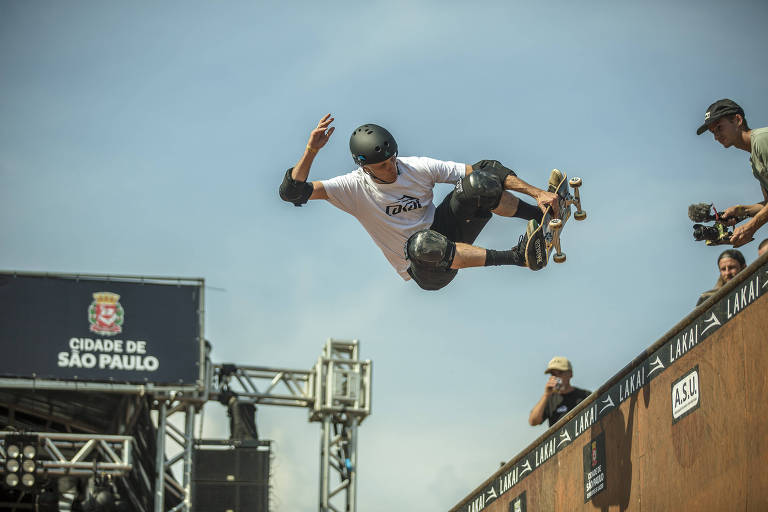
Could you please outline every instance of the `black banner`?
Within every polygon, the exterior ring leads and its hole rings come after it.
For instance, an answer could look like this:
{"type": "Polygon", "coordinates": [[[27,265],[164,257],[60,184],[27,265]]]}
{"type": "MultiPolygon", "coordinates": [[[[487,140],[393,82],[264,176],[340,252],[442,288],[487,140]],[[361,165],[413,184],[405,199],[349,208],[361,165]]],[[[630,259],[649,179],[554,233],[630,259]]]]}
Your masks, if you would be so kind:
{"type": "Polygon", "coordinates": [[[111,382],[195,385],[200,376],[202,284],[144,282],[140,280],[109,280],[105,279],[18,275],[0,273],[0,376],[69,380],[107,381],[111,382]]]}
{"type": "Polygon", "coordinates": [[[583,449],[584,494],[584,499],[585,503],[604,490],[606,485],[606,465],[605,442],[605,433],[601,432],[586,445],[583,449]]]}
{"type": "Polygon", "coordinates": [[[526,493],[524,490],[521,495],[518,496],[511,501],[509,505],[509,512],[527,512],[526,503],[526,493]]]}
{"type": "MultiPolygon", "coordinates": [[[[683,358],[711,335],[768,291],[768,264],[764,264],[744,281],[682,329],[669,338],[656,350],[628,373],[618,382],[591,402],[591,404],[529,452],[520,457],[515,464],[497,477],[480,492],[474,495],[458,509],[462,512],[479,512],[563,449],[573,442],[599,420],[609,414],[623,402],[640,391],[649,382],[658,376],[678,360],[683,358]]],[[[697,398],[697,394],[683,397],[689,400],[697,398]]],[[[680,407],[685,408],[687,402],[680,407]]]]}

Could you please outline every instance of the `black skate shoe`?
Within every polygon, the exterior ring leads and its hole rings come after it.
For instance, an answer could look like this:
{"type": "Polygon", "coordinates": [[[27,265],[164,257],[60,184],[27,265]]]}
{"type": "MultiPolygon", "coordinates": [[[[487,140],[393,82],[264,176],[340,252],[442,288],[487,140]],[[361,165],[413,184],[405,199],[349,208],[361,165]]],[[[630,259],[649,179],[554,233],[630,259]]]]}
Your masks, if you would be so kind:
{"type": "Polygon", "coordinates": [[[526,233],[520,237],[518,245],[518,251],[525,256],[525,262],[527,267],[535,271],[542,269],[546,266],[548,258],[547,259],[546,245],[542,228],[538,221],[533,219],[528,222],[526,233]]]}

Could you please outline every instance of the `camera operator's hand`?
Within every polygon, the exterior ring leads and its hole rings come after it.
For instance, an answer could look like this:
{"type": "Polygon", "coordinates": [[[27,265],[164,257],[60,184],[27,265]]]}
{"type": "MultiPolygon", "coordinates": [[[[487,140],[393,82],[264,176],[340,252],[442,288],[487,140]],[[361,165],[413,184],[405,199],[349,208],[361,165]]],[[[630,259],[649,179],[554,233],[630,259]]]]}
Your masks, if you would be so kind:
{"type": "Polygon", "coordinates": [[[730,241],[734,247],[739,247],[753,240],[754,233],[757,229],[757,227],[753,221],[749,221],[741,226],[735,228],[731,236],[730,241]]]}
{"type": "Polygon", "coordinates": [[[733,226],[742,220],[746,216],[744,210],[743,206],[738,205],[727,208],[720,216],[721,223],[727,226],[733,226]]]}

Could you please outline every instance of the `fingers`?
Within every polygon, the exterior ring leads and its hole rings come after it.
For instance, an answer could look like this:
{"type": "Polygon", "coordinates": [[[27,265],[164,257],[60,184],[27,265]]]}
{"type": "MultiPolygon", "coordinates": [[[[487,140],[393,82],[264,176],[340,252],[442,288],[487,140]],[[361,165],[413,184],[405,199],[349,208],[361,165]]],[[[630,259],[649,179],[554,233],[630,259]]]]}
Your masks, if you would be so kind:
{"type": "Polygon", "coordinates": [[[321,127],[324,131],[334,120],[330,113],[324,116],[319,122],[317,126],[317,129],[321,129],[321,127]]]}
{"type": "Polygon", "coordinates": [[[317,128],[313,131],[315,134],[319,134],[323,136],[327,139],[333,132],[336,128],[330,126],[334,119],[333,117],[330,117],[330,114],[326,114],[320,121],[317,126],[317,128]]]}
{"type": "Polygon", "coordinates": [[[539,206],[542,211],[546,211],[547,206],[551,207],[554,218],[559,218],[560,213],[559,210],[559,204],[558,197],[556,194],[546,191],[542,191],[537,200],[539,206]]]}
{"type": "Polygon", "coordinates": [[[560,202],[556,199],[558,198],[557,197],[553,198],[550,204],[551,204],[552,210],[556,218],[560,218],[559,203],[560,202]]]}
{"type": "Polygon", "coordinates": [[[730,241],[734,247],[739,247],[751,241],[752,234],[746,230],[742,228],[738,228],[734,230],[734,231],[730,239],[730,241]]]}
{"type": "Polygon", "coordinates": [[[547,207],[549,207],[551,212],[552,216],[556,218],[559,218],[558,204],[555,202],[551,202],[545,201],[540,204],[542,211],[546,211],[547,207]]]}
{"type": "Polygon", "coordinates": [[[309,140],[308,145],[315,149],[322,148],[328,141],[330,137],[335,130],[335,127],[329,125],[335,120],[330,113],[322,117],[316,128],[312,130],[309,140]]]}

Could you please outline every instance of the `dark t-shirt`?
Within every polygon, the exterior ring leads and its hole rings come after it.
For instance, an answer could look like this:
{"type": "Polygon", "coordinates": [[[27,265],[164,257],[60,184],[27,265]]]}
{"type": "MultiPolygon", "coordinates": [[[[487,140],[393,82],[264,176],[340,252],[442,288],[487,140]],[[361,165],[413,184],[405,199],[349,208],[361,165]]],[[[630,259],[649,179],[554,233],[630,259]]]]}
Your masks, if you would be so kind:
{"type": "Polygon", "coordinates": [[[544,418],[548,419],[550,427],[555,424],[558,420],[572,410],[582,401],[592,393],[590,391],[574,387],[572,391],[566,394],[562,394],[554,393],[548,398],[544,413],[544,418]]]}

